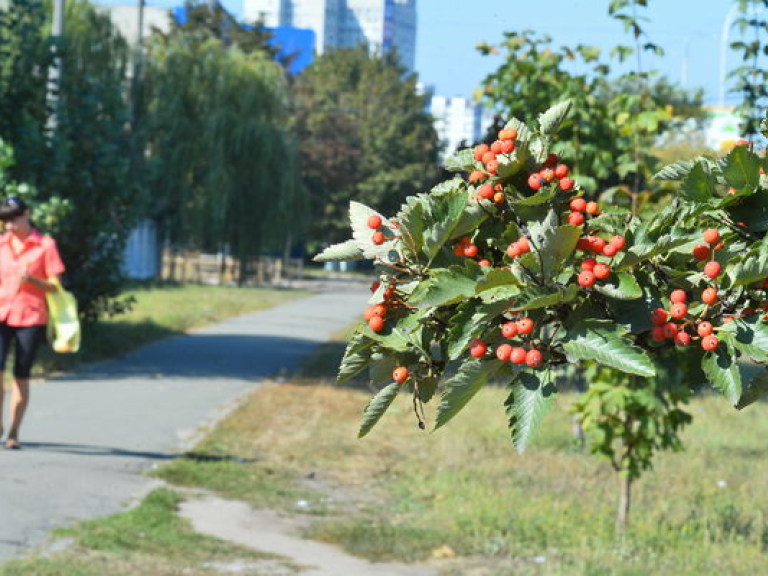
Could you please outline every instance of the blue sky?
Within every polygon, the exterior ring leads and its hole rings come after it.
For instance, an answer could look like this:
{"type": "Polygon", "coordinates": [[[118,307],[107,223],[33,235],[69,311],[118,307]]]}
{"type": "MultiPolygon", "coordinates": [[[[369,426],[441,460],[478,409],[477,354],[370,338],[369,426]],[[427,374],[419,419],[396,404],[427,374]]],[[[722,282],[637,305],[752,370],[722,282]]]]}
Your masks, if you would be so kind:
{"type": "MultiPolygon", "coordinates": [[[[434,86],[436,93],[447,96],[470,96],[486,75],[494,71],[501,63],[501,57],[481,56],[475,48],[478,42],[498,43],[503,40],[504,32],[531,29],[551,35],[555,46],[585,44],[598,46],[607,50],[619,43],[628,44],[632,39],[623,30],[622,25],[607,15],[608,0],[550,0],[535,2],[528,0],[417,0],[418,23],[417,28],[416,69],[422,83],[434,86]]],[[[671,80],[690,88],[700,87],[705,89],[705,104],[720,103],[721,43],[723,24],[734,0],[648,0],[649,9],[640,9],[640,15],[649,18],[644,24],[649,40],[663,47],[667,53],[663,59],[652,59],[646,56],[644,66],[662,71],[671,80]]],[[[242,0],[223,0],[223,4],[236,15],[242,14],[242,0]]],[[[181,4],[182,0],[147,0],[150,5],[168,7],[181,4]]],[[[725,70],[737,64],[737,54],[727,51],[725,70]]],[[[726,103],[733,103],[736,97],[726,95],[726,103]]],[[[126,0],[106,0],[122,3],[126,0]]]]}
{"type": "MultiPolygon", "coordinates": [[[[531,29],[551,35],[555,46],[583,44],[598,46],[607,50],[619,43],[628,45],[632,39],[624,33],[622,25],[607,15],[608,0],[548,0],[541,2],[518,0],[484,0],[477,2],[462,0],[417,0],[419,17],[416,58],[416,66],[422,82],[434,85],[437,93],[449,96],[469,96],[486,75],[494,71],[501,64],[501,57],[482,56],[474,49],[478,42],[498,43],[504,39],[504,32],[531,29]]],[[[673,81],[687,86],[705,88],[705,104],[718,104],[720,99],[720,81],[721,35],[724,21],[733,2],[729,0],[649,0],[649,9],[640,9],[639,15],[649,18],[643,25],[651,41],[663,47],[666,53],[663,59],[646,59],[644,66],[660,70],[673,81]]],[[[737,64],[737,55],[728,51],[725,70],[737,64]]],[[[734,96],[729,96],[726,101],[733,102],[734,96]]]]}

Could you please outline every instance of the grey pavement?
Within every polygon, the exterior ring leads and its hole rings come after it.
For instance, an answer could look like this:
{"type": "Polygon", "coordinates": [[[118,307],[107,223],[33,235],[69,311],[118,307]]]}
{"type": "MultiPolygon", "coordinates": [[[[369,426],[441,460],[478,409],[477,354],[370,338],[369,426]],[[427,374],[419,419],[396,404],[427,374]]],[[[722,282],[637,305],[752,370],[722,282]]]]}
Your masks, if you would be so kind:
{"type": "Polygon", "coordinates": [[[196,440],[202,427],[210,425],[232,408],[241,396],[256,387],[264,379],[294,368],[301,357],[360,316],[370,294],[365,283],[335,282],[325,286],[325,292],[272,309],[231,319],[186,335],[172,337],[132,352],[120,359],[91,365],[74,373],[33,385],[31,402],[21,435],[23,451],[0,450],[0,564],[46,542],[51,529],[120,511],[136,502],[158,484],[143,473],[155,464],[172,458],[196,440]]]}

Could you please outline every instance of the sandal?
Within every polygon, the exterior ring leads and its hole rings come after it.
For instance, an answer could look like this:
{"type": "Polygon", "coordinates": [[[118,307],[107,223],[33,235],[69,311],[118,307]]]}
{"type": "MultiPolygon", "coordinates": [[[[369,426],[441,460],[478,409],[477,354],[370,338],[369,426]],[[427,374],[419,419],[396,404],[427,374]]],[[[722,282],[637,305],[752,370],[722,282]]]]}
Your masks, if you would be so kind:
{"type": "Polygon", "coordinates": [[[14,439],[7,439],[4,445],[4,448],[10,450],[19,450],[21,449],[21,445],[18,440],[14,439]]]}

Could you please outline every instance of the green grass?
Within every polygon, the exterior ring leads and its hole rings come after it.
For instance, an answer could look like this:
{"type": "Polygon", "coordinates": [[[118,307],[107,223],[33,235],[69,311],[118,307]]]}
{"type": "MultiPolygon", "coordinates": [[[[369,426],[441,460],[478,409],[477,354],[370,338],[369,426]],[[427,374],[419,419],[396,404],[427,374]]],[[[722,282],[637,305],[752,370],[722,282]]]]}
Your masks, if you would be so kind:
{"type": "Polygon", "coordinates": [[[72,539],[72,543],[68,550],[51,557],[34,557],[8,562],[0,570],[1,576],[102,576],[106,574],[116,576],[142,574],[164,575],[181,574],[198,576],[219,574],[208,563],[237,561],[252,564],[274,557],[194,532],[186,521],[179,518],[175,512],[181,500],[181,495],[167,489],[157,489],[148,495],[140,505],[126,512],[101,519],[83,522],[74,528],[58,530],[55,536],[72,539]]]}
{"type": "Polygon", "coordinates": [[[136,299],[130,312],[83,327],[81,351],[74,355],[56,354],[44,345],[35,369],[36,375],[72,369],[80,364],[119,356],[150,342],[197,328],[231,317],[272,307],[281,303],[310,295],[306,291],[195,285],[165,284],[146,284],[127,291],[125,295],[136,299]]]}
{"type": "Polygon", "coordinates": [[[684,435],[686,452],[659,456],[654,470],[646,474],[635,486],[630,530],[621,540],[612,532],[618,481],[608,466],[580,449],[573,439],[566,407],[575,396],[563,393],[557,408],[546,420],[541,435],[525,455],[516,454],[509,440],[503,410],[504,390],[487,388],[447,427],[433,434],[419,432],[408,397],[401,398],[368,438],[356,440],[359,417],[368,395],[349,390],[322,386],[279,385],[258,390],[198,448],[203,452],[238,455],[252,460],[236,467],[214,462],[204,476],[179,460],[160,469],[159,474],[168,480],[210,488],[228,496],[287,509],[294,507],[298,490],[307,490],[306,477],[318,478],[316,495],[308,498],[324,512],[307,533],[315,539],[342,544],[348,551],[376,560],[425,560],[437,549],[447,547],[460,557],[444,563],[444,574],[460,574],[470,566],[481,575],[654,575],[759,574],[768,560],[768,451],[763,440],[768,434],[768,407],[762,403],[738,414],[719,397],[700,397],[690,406],[696,421],[684,435]],[[281,491],[252,480],[263,473],[278,480],[281,491]]]}

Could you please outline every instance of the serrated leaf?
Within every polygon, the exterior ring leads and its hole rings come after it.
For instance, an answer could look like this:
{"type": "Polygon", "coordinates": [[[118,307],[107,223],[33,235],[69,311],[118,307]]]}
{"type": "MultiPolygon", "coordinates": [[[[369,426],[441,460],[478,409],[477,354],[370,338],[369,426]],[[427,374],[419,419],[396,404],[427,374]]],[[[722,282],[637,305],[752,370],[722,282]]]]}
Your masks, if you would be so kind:
{"type": "Polygon", "coordinates": [[[361,425],[357,437],[361,438],[368,434],[375,425],[380,419],[398,395],[401,385],[392,383],[381,390],[370,400],[364,409],[361,425]]]}
{"type": "Polygon", "coordinates": [[[741,222],[745,225],[747,229],[753,232],[762,232],[768,230],[768,191],[761,190],[745,198],[740,205],[730,207],[727,211],[734,222],[741,222]]]}
{"type": "Polygon", "coordinates": [[[536,272],[542,274],[545,280],[557,275],[573,253],[581,233],[581,228],[569,225],[551,226],[546,222],[532,224],[529,228],[532,252],[523,256],[522,261],[536,272]]]}
{"type": "Polygon", "coordinates": [[[558,287],[555,292],[550,292],[540,289],[534,287],[530,287],[517,298],[511,305],[515,310],[522,311],[527,311],[537,309],[554,307],[560,304],[571,302],[577,297],[580,292],[580,288],[575,284],[571,284],[566,287],[558,287]]]}
{"type": "Polygon", "coordinates": [[[646,238],[633,244],[625,253],[619,262],[614,266],[614,270],[621,271],[626,270],[644,261],[669,252],[672,250],[689,242],[694,238],[698,238],[698,235],[674,235],[670,233],[661,235],[655,240],[646,238]]]}
{"type": "Polygon", "coordinates": [[[411,295],[410,303],[419,307],[431,307],[448,305],[458,302],[475,295],[476,281],[476,275],[469,269],[457,266],[453,266],[448,269],[435,269],[429,278],[419,283],[411,295]]]}
{"type": "Polygon", "coordinates": [[[570,327],[563,343],[566,352],[577,358],[584,360],[593,360],[601,364],[614,368],[623,372],[649,377],[655,376],[655,369],[651,358],[641,349],[633,345],[628,339],[624,338],[626,330],[610,321],[594,320],[587,320],[570,327]]]}
{"type": "Polygon", "coordinates": [[[620,300],[633,300],[642,297],[643,293],[641,288],[634,276],[626,272],[619,272],[613,274],[605,281],[597,283],[593,286],[594,290],[606,296],[620,300]]]}
{"type": "Polygon", "coordinates": [[[566,100],[551,107],[543,113],[539,115],[538,119],[541,133],[548,136],[554,135],[568,115],[570,111],[572,104],[571,100],[566,100]]]}
{"type": "Polygon", "coordinates": [[[341,384],[348,381],[366,368],[370,359],[372,352],[372,348],[375,342],[358,331],[350,339],[347,345],[342,359],[339,368],[337,376],[337,383],[341,384]]]}
{"type": "Polygon", "coordinates": [[[547,371],[527,372],[521,372],[512,384],[512,388],[505,403],[509,426],[515,447],[519,452],[523,452],[537,432],[543,419],[552,410],[556,393],[556,389],[551,380],[551,373],[547,371]]]}
{"type": "Polygon", "coordinates": [[[761,315],[756,315],[746,318],[738,318],[727,324],[721,328],[719,333],[726,334],[732,334],[733,338],[729,341],[738,351],[756,361],[763,362],[768,361],[768,324],[762,320],[761,315]]]}
{"type": "Polygon", "coordinates": [[[507,307],[506,302],[498,302],[490,304],[481,304],[473,300],[460,304],[456,314],[450,318],[447,340],[449,360],[455,360],[466,351],[470,341],[474,338],[478,338],[486,329],[489,322],[504,312],[507,307]]]}
{"type": "Polygon", "coordinates": [[[732,405],[738,406],[742,393],[742,385],[740,372],[734,356],[732,348],[722,341],[720,345],[714,352],[705,353],[702,358],[701,367],[710,383],[723,394],[732,405]]]}
{"type": "Polygon", "coordinates": [[[397,357],[387,354],[376,353],[371,356],[369,363],[369,378],[371,385],[376,387],[391,383],[393,379],[392,375],[394,368],[400,364],[397,357]]]}
{"type": "Polygon", "coordinates": [[[717,194],[712,180],[701,162],[696,162],[681,184],[680,191],[683,197],[690,201],[698,203],[705,203],[711,200],[717,194]]]}
{"type": "Polygon", "coordinates": [[[747,146],[735,146],[725,159],[725,165],[723,169],[723,175],[728,185],[733,187],[739,190],[747,187],[752,188],[757,187],[759,180],[759,171],[761,167],[760,157],[748,150],[747,146]]]}
{"type": "Polygon", "coordinates": [[[367,206],[357,202],[351,201],[349,211],[351,226],[354,240],[362,252],[364,257],[370,259],[375,259],[392,260],[388,256],[396,245],[390,221],[379,213],[367,206]],[[374,231],[368,227],[368,218],[373,215],[379,215],[382,219],[382,230],[388,234],[388,238],[383,244],[377,245],[373,243],[372,238],[374,231]]]}
{"type": "Polygon", "coordinates": [[[312,261],[321,262],[330,262],[353,261],[364,259],[364,255],[356,240],[351,239],[344,242],[327,247],[319,254],[314,257],[312,261]]]}
{"type": "Polygon", "coordinates": [[[767,395],[768,395],[768,370],[762,369],[759,373],[750,379],[745,387],[741,397],[735,407],[740,410],[756,402],[767,395]]]}
{"type": "Polygon", "coordinates": [[[732,286],[748,285],[768,278],[768,247],[762,247],[760,251],[747,254],[744,259],[728,269],[728,275],[731,280],[732,286]]]}
{"type": "Polygon", "coordinates": [[[453,418],[474,396],[503,365],[499,361],[489,360],[484,360],[472,358],[463,363],[456,374],[446,381],[444,390],[437,411],[435,429],[440,428],[453,418]]]}
{"type": "Polygon", "coordinates": [[[454,172],[461,171],[469,172],[473,169],[475,161],[473,149],[469,148],[460,150],[445,160],[444,166],[446,170],[454,172]]]}

